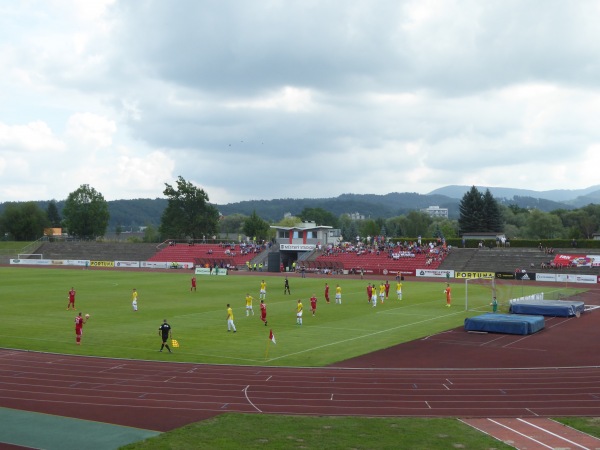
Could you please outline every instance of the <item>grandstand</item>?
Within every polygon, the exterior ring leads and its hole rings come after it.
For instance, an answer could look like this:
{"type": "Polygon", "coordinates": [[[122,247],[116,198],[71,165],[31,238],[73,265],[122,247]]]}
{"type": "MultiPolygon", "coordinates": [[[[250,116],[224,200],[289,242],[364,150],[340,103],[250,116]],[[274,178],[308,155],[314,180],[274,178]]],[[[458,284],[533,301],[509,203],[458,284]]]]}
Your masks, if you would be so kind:
{"type": "Polygon", "coordinates": [[[238,244],[184,244],[172,242],[150,257],[147,261],[165,261],[190,262],[202,267],[218,265],[225,267],[235,267],[239,268],[243,267],[255,257],[263,251],[260,247],[253,247],[243,248],[238,244]]]}
{"type": "Polygon", "coordinates": [[[359,254],[355,252],[339,252],[328,254],[322,254],[312,261],[307,261],[307,267],[310,269],[325,269],[329,268],[346,270],[350,272],[358,273],[362,270],[366,273],[382,274],[389,273],[406,273],[410,272],[414,273],[416,269],[437,269],[440,264],[442,259],[435,254],[427,253],[410,253],[394,258],[385,252],[376,252],[359,254]]]}

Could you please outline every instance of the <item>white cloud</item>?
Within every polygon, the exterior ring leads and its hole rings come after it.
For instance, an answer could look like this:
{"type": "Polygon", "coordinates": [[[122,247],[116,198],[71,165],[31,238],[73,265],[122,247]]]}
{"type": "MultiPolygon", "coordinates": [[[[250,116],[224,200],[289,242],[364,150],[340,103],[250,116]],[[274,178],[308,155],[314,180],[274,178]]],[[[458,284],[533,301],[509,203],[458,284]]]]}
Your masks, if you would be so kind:
{"type": "Polygon", "coordinates": [[[382,0],[375,5],[367,0],[332,1],[300,0],[258,2],[192,0],[131,2],[124,0],[36,0],[3,4],[0,25],[0,201],[64,197],[83,183],[91,184],[109,199],[162,196],[165,182],[173,183],[178,174],[203,186],[213,202],[224,203],[247,199],[333,196],[346,192],[385,193],[395,191],[426,192],[447,184],[474,184],[538,189],[581,188],[597,184],[599,95],[600,7],[597,2],[470,0],[382,0]]]}
{"type": "Polygon", "coordinates": [[[16,125],[10,126],[0,122],[0,151],[18,152],[22,151],[33,152],[38,152],[42,151],[51,152],[55,152],[64,150],[64,145],[53,133],[47,124],[42,121],[37,121],[22,125],[16,125]]]}
{"type": "Polygon", "coordinates": [[[113,137],[117,130],[115,122],[104,117],[89,113],[76,113],[69,118],[67,123],[66,136],[75,141],[77,145],[82,145],[84,149],[89,150],[111,146],[113,137]]]}

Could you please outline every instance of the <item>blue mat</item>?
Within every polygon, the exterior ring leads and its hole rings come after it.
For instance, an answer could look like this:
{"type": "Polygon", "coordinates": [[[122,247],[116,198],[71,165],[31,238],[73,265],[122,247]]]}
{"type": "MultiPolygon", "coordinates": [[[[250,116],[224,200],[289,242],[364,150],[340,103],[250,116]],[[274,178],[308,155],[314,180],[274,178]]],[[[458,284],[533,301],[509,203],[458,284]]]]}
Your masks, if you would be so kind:
{"type": "Polygon", "coordinates": [[[584,302],[579,301],[557,300],[525,300],[516,302],[510,304],[510,312],[516,314],[531,314],[547,316],[564,317],[569,317],[574,316],[578,313],[583,313],[585,308],[584,302]]]}
{"type": "Polygon", "coordinates": [[[531,316],[511,314],[501,314],[488,313],[465,319],[464,326],[466,331],[475,331],[525,335],[532,334],[544,328],[545,324],[544,317],[540,316],[531,316]]]}

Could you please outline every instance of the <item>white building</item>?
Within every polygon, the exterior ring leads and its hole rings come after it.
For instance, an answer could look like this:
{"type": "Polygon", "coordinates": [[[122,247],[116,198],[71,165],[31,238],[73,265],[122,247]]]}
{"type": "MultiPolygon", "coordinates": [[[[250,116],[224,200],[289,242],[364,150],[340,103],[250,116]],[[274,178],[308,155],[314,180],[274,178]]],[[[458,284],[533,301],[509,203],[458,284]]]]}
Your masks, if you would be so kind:
{"type": "Polygon", "coordinates": [[[441,208],[438,206],[428,206],[430,207],[420,210],[423,212],[433,217],[437,217],[448,218],[448,208],[441,208]]]}

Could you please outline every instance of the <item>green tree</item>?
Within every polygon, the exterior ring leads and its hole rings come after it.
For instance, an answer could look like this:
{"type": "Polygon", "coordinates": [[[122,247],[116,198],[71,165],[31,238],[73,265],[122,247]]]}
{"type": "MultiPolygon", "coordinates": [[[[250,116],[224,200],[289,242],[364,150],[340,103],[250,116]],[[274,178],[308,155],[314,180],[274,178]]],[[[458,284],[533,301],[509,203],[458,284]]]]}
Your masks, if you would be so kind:
{"type": "Polygon", "coordinates": [[[226,235],[233,234],[239,234],[243,232],[243,225],[245,221],[248,217],[242,214],[237,213],[222,217],[219,223],[219,229],[221,233],[226,235]]]}
{"type": "Polygon", "coordinates": [[[371,219],[367,219],[360,222],[359,228],[359,233],[361,237],[366,238],[367,236],[371,237],[371,243],[373,243],[373,237],[374,237],[380,234],[380,227],[375,220],[371,219]]]}
{"type": "Polygon", "coordinates": [[[4,210],[0,218],[0,229],[3,233],[9,233],[13,239],[18,241],[25,240],[36,240],[42,236],[44,228],[50,226],[46,213],[35,202],[15,203],[10,203],[4,204],[4,210]]]}
{"type": "Polygon", "coordinates": [[[430,225],[428,229],[427,236],[436,236],[435,232],[440,232],[442,236],[446,239],[454,238],[458,237],[458,224],[456,220],[451,220],[443,218],[434,218],[434,222],[430,225]]]}
{"type": "Polygon", "coordinates": [[[343,241],[348,242],[356,242],[356,238],[359,234],[359,229],[356,221],[351,219],[348,214],[344,214],[339,218],[340,224],[339,222],[342,237],[343,241]]]}
{"type": "Polygon", "coordinates": [[[402,227],[408,237],[416,237],[420,235],[425,236],[427,232],[430,225],[433,221],[432,217],[428,214],[420,211],[411,211],[406,215],[406,219],[402,227]]]}
{"type": "Polygon", "coordinates": [[[338,218],[330,212],[325,210],[322,208],[311,208],[305,207],[299,215],[301,219],[305,222],[314,222],[318,225],[330,226],[334,228],[338,228],[338,218]]]}
{"type": "Polygon", "coordinates": [[[256,237],[258,241],[267,239],[269,235],[270,228],[269,223],[264,220],[257,215],[256,211],[253,212],[245,221],[243,226],[243,230],[246,235],[252,238],[256,237]]]}
{"type": "Polygon", "coordinates": [[[145,227],[143,237],[143,242],[148,243],[158,242],[160,238],[160,236],[156,227],[151,224],[149,224],[145,227]]]}
{"type": "Polygon", "coordinates": [[[161,218],[160,232],[164,238],[170,238],[183,239],[188,238],[197,239],[205,235],[211,236],[216,234],[218,230],[219,212],[215,206],[209,204],[209,198],[203,189],[197,187],[179,176],[175,187],[165,183],[166,189],[162,192],[169,200],[161,218]]]}
{"type": "Polygon", "coordinates": [[[385,220],[385,227],[387,231],[387,235],[390,237],[398,237],[403,234],[402,223],[402,216],[396,216],[385,220]]]}
{"type": "Polygon", "coordinates": [[[61,217],[58,210],[55,200],[51,200],[48,204],[46,212],[49,222],[49,226],[56,228],[61,227],[61,217]]]}
{"type": "Polygon", "coordinates": [[[560,219],[558,216],[535,209],[530,212],[530,216],[526,228],[527,237],[534,239],[550,239],[561,238],[564,232],[564,228],[560,219]]]}
{"type": "Polygon", "coordinates": [[[460,233],[477,232],[482,232],[486,231],[486,223],[484,217],[484,204],[482,196],[475,186],[472,187],[463,197],[459,205],[459,209],[460,213],[459,218],[459,223],[460,233]]]}
{"type": "Polygon", "coordinates": [[[68,230],[69,234],[86,239],[92,239],[104,235],[107,229],[110,216],[108,209],[108,204],[102,195],[92,187],[86,184],[80,186],[77,190],[69,194],[63,210],[64,222],[68,230]]]}
{"type": "Polygon", "coordinates": [[[298,217],[294,216],[289,216],[284,218],[275,224],[281,227],[294,227],[299,225],[302,223],[302,219],[298,217]]]}
{"type": "Polygon", "coordinates": [[[501,232],[503,229],[503,224],[502,215],[498,203],[494,198],[488,188],[482,197],[483,205],[483,218],[485,230],[480,231],[495,232],[501,232]]]}

